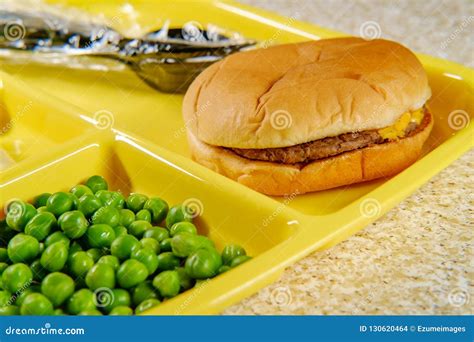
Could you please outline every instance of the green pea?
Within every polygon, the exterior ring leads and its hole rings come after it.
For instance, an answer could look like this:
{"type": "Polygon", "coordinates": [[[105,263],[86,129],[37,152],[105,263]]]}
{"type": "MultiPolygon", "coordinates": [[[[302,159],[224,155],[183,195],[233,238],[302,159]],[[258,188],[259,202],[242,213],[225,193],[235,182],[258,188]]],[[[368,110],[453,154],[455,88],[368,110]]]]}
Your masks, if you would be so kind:
{"type": "Polygon", "coordinates": [[[52,213],[57,217],[61,216],[64,213],[72,209],[73,207],[73,199],[70,194],[63,192],[58,192],[51,195],[48,199],[46,204],[48,211],[52,213]]]}
{"type": "Polygon", "coordinates": [[[37,208],[42,207],[47,205],[47,201],[51,195],[51,193],[43,193],[34,198],[33,205],[37,208]]]}
{"type": "Polygon", "coordinates": [[[224,273],[231,269],[231,267],[227,265],[222,265],[218,270],[218,272],[216,273],[220,274],[224,273]]]}
{"type": "Polygon", "coordinates": [[[37,293],[41,292],[41,290],[40,286],[36,285],[32,285],[20,292],[15,301],[15,305],[19,307],[21,307],[22,304],[28,295],[32,293],[37,293]]]}
{"type": "Polygon", "coordinates": [[[67,194],[70,196],[70,197],[73,203],[72,208],[71,206],[71,210],[76,210],[78,205],[79,200],[74,194],[70,193],[67,194]]]}
{"type": "Polygon", "coordinates": [[[169,238],[169,232],[167,229],[160,227],[151,227],[145,231],[143,237],[148,238],[152,238],[158,241],[159,242],[163,241],[165,239],[169,238]]]}
{"type": "Polygon", "coordinates": [[[230,244],[225,246],[222,252],[222,260],[224,265],[230,265],[233,259],[239,256],[246,255],[246,253],[245,249],[238,245],[234,244],[230,244]]]}
{"type": "Polygon", "coordinates": [[[92,220],[93,224],[107,224],[112,227],[117,227],[120,223],[120,213],[118,209],[114,207],[108,206],[106,207],[102,207],[95,212],[92,217],[92,220]]]}
{"type": "Polygon", "coordinates": [[[168,252],[172,250],[171,243],[172,239],[170,238],[165,238],[164,240],[160,241],[160,251],[163,252],[168,252]]]}
{"type": "Polygon", "coordinates": [[[148,299],[144,301],[137,306],[135,310],[135,314],[140,314],[150,309],[159,305],[160,303],[161,302],[157,299],[151,298],[153,299],[148,299]]]}
{"type": "Polygon", "coordinates": [[[152,222],[152,214],[146,209],[142,209],[136,213],[136,220],[141,220],[146,221],[150,223],[152,222]]]}
{"type": "Polygon", "coordinates": [[[96,306],[95,305],[95,297],[93,292],[88,289],[80,289],[73,294],[67,301],[67,311],[69,314],[76,315],[86,310],[95,310],[96,306]]]}
{"type": "Polygon", "coordinates": [[[4,262],[0,262],[0,276],[9,265],[10,264],[8,264],[4,262]]]}
{"type": "Polygon", "coordinates": [[[30,264],[30,268],[33,275],[33,279],[40,282],[41,281],[45,278],[48,273],[48,269],[47,271],[41,264],[40,259],[37,259],[30,264]]]}
{"type": "Polygon", "coordinates": [[[104,190],[100,190],[96,192],[95,195],[101,202],[104,206],[107,205],[107,202],[110,201],[113,195],[113,193],[112,191],[104,190]]]}
{"type": "Polygon", "coordinates": [[[70,211],[63,214],[59,217],[58,222],[61,228],[65,235],[71,239],[75,239],[79,238],[85,234],[88,226],[88,222],[84,215],[81,211],[75,210],[74,211],[70,211]]]}
{"type": "Polygon", "coordinates": [[[96,248],[91,248],[87,250],[86,253],[91,256],[95,264],[99,259],[99,258],[103,256],[104,254],[100,249],[96,248]]]}
{"type": "Polygon", "coordinates": [[[246,255],[241,255],[243,256],[239,256],[233,259],[230,265],[231,269],[232,268],[236,267],[247,261],[251,259],[251,257],[246,255]]]}
{"type": "Polygon", "coordinates": [[[68,248],[70,244],[70,241],[68,237],[62,232],[61,231],[57,231],[53,233],[46,238],[44,243],[46,248],[53,244],[53,243],[60,242],[64,243],[68,248]]]}
{"type": "Polygon", "coordinates": [[[63,309],[59,308],[58,308],[54,310],[53,315],[56,316],[61,316],[66,315],[66,314],[63,309]]]}
{"type": "Polygon", "coordinates": [[[197,234],[197,230],[194,224],[190,222],[180,222],[173,224],[173,225],[170,229],[170,234],[172,237],[178,234],[183,233],[187,233],[196,235],[197,234]]]}
{"type": "Polygon", "coordinates": [[[63,273],[58,272],[54,272],[47,275],[43,280],[41,284],[41,291],[52,303],[55,308],[63,304],[74,292],[74,286],[75,288],[74,280],[69,276],[63,273]]]}
{"type": "Polygon", "coordinates": [[[86,276],[85,280],[88,288],[92,290],[96,290],[103,287],[111,289],[115,287],[115,274],[114,270],[111,266],[104,264],[95,264],[89,271],[86,276]]]}
{"type": "Polygon", "coordinates": [[[156,197],[155,198],[151,198],[146,201],[143,208],[148,210],[151,212],[152,216],[152,222],[157,223],[158,223],[162,222],[165,218],[168,212],[169,207],[168,206],[167,202],[160,198],[156,197]]]}
{"type": "Polygon", "coordinates": [[[92,191],[94,193],[98,192],[100,190],[108,190],[108,185],[106,181],[103,177],[98,175],[95,175],[91,177],[86,181],[86,186],[88,186],[92,191]]]}
{"type": "Polygon", "coordinates": [[[40,293],[32,293],[27,296],[24,300],[22,304],[20,309],[21,315],[53,315],[53,305],[47,297],[40,293]]]}
{"type": "Polygon", "coordinates": [[[80,316],[101,316],[103,315],[99,310],[95,309],[88,309],[84,310],[77,314],[80,316]]]}
{"type": "Polygon", "coordinates": [[[188,222],[191,222],[193,217],[192,216],[186,208],[185,206],[181,205],[177,205],[170,208],[166,217],[166,226],[169,230],[175,223],[184,221],[188,222]]]}
{"type": "Polygon", "coordinates": [[[14,305],[10,305],[6,306],[0,307],[0,316],[13,316],[20,315],[20,309],[18,306],[14,305]]]}
{"type": "Polygon", "coordinates": [[[140,304],[142,302],[148,299],[157,299],[158,297],[154,287],[152,286],[152,282],[148,280],[137,285],[132,291],[132,297],[133,305],[136,306],[140,304]]]}
{"type": "Polygon", "coordinates": [[[7,262],[8,260],[8,254],[7,249],[8,248],[0,247],[0,262],[7,262]]]}
{"type": "Polygon", "coordinates": [[[56,224],[56,219],[54,215],[48,212],[37,213],[26,225],[25,228],[25,233],[34,237],[39,241],[41,241],[45,239],[56,224]]]}
{"type": "Polygon", "coordinates": [[[70,192],[79,199],[84,195],[86,194],[93,195],[93,193],[91,189],[85,185],[81,184],[79,184],[71,188],[70,192]]]}
{"type": "Polygon", "coordinates": [[[23,231],[27,223],[36,215],[37,211],[32,205],[19,200],[15,200],[8,205],[8,211],[6,217],[6,222],[11,229],[18,231],[23,231]]]}
{"type": "Polygon", "coordinates": [[[92,257],[86,252],[82,251],[78,251],[73,254],[69,257],[68,264],[68,269],[70,273],[76,277],[84,277],[87,273],[94,265],[94,261],[92,257]]]}
{"type": "Polygon", "coordinates": [[[186,272],[184,267],[179,267],[175,270],[178,274],[179,278],[180,286],[183,291],[187,290],[193,287],[194,283],[194,280],[188,276],[188,275],[186,272]]]}
{"type": "Polygon", "coordinates": [[[116,238],[120,236],[127,235],[128,233],[128,231],[126,227],[122,226],[118,226],[113,228],[115,233],[116,238]]]}
{"type": "Polygon", "coordinates": [[[105,206],[112,206],[120,209],[124,207],[125,200],[123,196],[120,192],[108,191],[103,190],[99,191],[95,194],[101,201],[105,206]]]}
{"type": "Polygon", "coordinates": [[[180,259],[171,252],[165,252],[158,255],[158,270],[160,271],[173,270],[179,266],[180,264],[180,259]]]}
{"type": "MultiPolygon", "coordinates": [[[[114,289],[110,292],[104,293],[103,298],[103,304],[98,299],[98,306],[103,308],[106,313],[110,313],[114,308],[118,307],[123,306],[127,307],[131,305],[131,300],[130,295],[128,291],[123,289],[114,289]]],[[[100,297],[100,293],[99,295],[96,297],[100,297]]]]}
{"type": "Polygon", "coordinates": [[[210,249],[200,249],[190,254],[185,263],[185,268],[186,272],[191,278],[198,279],[210,278],[216,275],[222,263],[221,257],[217,251],[210,249]]]}
{"type": "Polygon", "coordinates": [[[127,289],[135,286],[144,281],[148,276],[148,270],[146,266],[142,263],[138,261],[133,259],[129,259],[122,263],[117,271],[117,279],[120,286],[127,289]]]}
{"type": "Polygon", "coordinates": [[[99,248],[110,247],[112,242],[115,240],[115,232],[113,228],[106,224],[96,224],[89,227],[86,232],[87,240],[90,246],[94,248],[99,248]]]}
{"type": "Polygon", "coordinates": [[[83,251],[83,249],[81,245],[76,241],[74,241],[71,245],[69,249],[69,254],[70,256],[74,255],[74,253],[81,251],[83,251]]]}
{"type": "Polygon", "coordinates": [[[129,227],[130,224],[134,222],[136,218],[134,212],[128,209],[121,209],[120,212],[120,225],[125,227],[129,227]]]}
{"type": "Polygon", "coordinates": [[[78,199],[77,209],[83,213],[86,217],[89,217],[93,215],[96,211],[102,207],[102,203],[101,202],[98,198],[91,194],[85,194],[78,199]]]}
{"type": "Polygon", "coordinates": [[[14,230],[10,228],[7,224],[5,219],[0,219],[0,244],[2,247],[6,247],[11,239],[12,238],[18,233],[14,230]]]}
{"type": "Polygon", "coordinates": [[[11,305],[13,301],[12,300],[12,294],[6,291],[0,291],[0,307],[7,306],[7,305],[11,305]]]}
{"type": "Polygon", "coordinates": [[[68,251],[67,247],[64,243],[60,242],[56,242],[47,247],[41,256],[40,261],[42,266],[48,271],[53,272],[60,271],[65,265],[67,261],[68,257],[68,251]]]}
{"type": "Polygon", "coordinates": [[[153,280],[153,285],[159,292],[162,297],[170,298],[175,296],[179,293],[180,289],[180,279],[177,271],[163,271],[156,276],[153,280]]]}
{"type": "Polygon", "coordinates": [[[105,255],[101,257],[100,258],[97,262],[97,264],[105,264],[110,266],[116,271],[120,265],[118,258],[112,255],[105,255]]]}
{"type": "Polygon", "coordinates": [[[154,273],[156,270],[158,266],[158,258],[156,254],[152,249],[148,248],[141,248],[143,249],[138,249],[132,252],[131,254],[131,258],[139,261],[146,266],[150,275],[154,273]]]}
{"type": "Polygon", "coordinates": [[[9,258],[13,263],[25,262],[29,262],[33,260],[39,253],[40,246],[38,240],[31,236],[19,233],[10,240],[7,250],[9,258]]]}
{"type": "Polygon", "coordinates": [[[127,208],[131,210],[136,213],[142,209],[145,203],[148,199],[148,197],[142,194],[135,193],[131,193],[126,200],[126,202],[127,208]]]}
{"type": "Polygon", "coordinates": [[[123,315],[133,315],[133,311],[130,307],[126,306],[117,306],[112,309],[109,314],[110,316],[123,315]]]}
{"type": "Polygon", "coordinates": [[[139,221],[135,221],[129,225],[128,229],[129,233],[133,235],[138,238],[141,238],[146,230],[151,228],[152,226],[150,222],[140,220],[139,221]]]}
{"type": "Polygon", "coordinates": [[[141,246],[144,248],[148,248],[154,251],[155,255],[156,254],[160,253],[160,245],[158,241],[152,238],[142,238],[140,241],[141,246]]]}
{"type": "Polygon", "coordinates": [[[194,252],[199,249],[214,249],[214,245],[212,241],[207,238],[203,236],[186,233],[181,233],[172,237],[171,244],[172,250],[175,255],[179,257],[186,257],[194,252]]]}
{"type": "Polygon", "coordinates": [[[136,249],[142,248],[140,242],[132,235],[127,234],[122,236],[117,237],[111,244],[111,254],[115,256],[120,260],[129,259],[132,252],[136,249]]]}

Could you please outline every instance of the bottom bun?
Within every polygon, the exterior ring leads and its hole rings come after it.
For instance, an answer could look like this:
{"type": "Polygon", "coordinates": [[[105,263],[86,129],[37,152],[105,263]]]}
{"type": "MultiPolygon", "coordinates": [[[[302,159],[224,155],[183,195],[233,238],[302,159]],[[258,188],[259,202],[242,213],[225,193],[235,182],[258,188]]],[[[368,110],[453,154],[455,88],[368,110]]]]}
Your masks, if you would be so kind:
{"type": "Polygon", "coordinates": [[[416,161],[421,154],[423,145],[430,133],[433,125],[433,120],[431,114],[427,113],[429,117],[425,125],[414,134],[402,139],[348,152],[332,157],[314,161],[303,165],[282,164],[248,159],[241,157],[227,149],[206,144],[195,137],[189,130],[188,139],[193,160],[209,168],[257,191],[269,195],[280,196],[306,193],[391,176],[401,171],[416,161]]]}

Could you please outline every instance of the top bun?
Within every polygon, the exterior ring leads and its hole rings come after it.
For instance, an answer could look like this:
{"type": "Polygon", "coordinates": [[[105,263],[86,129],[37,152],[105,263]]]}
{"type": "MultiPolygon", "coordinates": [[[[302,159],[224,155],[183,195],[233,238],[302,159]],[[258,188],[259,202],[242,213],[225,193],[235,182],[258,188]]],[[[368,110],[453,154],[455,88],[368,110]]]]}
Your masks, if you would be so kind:
{"type": "Polygon", "coordinates": [[[392,125],[404,112],[421,108],[431,95],[425,71],[415,55],[401,44],[385,40],[375,40],[367,41],[360,38],[338,38],[275,46],[268,48],[236,53],[210,66],[197,77],[186,93],[183,105],[184,120],[188,129],[200,140],[211,145],[238,148],[269,148],[286,147],[345,133],[381,128],[392,125]]]}

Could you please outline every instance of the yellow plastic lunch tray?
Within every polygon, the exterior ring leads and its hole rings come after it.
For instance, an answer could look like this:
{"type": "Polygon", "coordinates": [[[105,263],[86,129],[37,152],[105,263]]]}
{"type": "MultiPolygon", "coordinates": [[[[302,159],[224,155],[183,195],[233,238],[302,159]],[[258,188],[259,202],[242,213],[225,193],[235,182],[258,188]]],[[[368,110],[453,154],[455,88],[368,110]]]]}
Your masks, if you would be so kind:
{"type": "MultiPolygon", "coordinates": [[[[126,193],[134,191],[163,197],[172,205],[186,201],[193,201],[202,207],[198,222],[199,229],[215,241],[218,249],[232,241],[245,247],[252,260],[150,310],[146,314],[208,314],[217,313],[277,279],[284,268],[311,252],[334,245],[372,222],[473,146],[474,131],[470,116],[474,105],[474,86],[473,71],[458,64],[418,54],[428,73],[433,95],[429,104],[435,118],[435,124],[422,158],[403,172],[391,178],[288,198],[273,198],[262,195],[193,162],[189,157],[181,111],[182,95],[170,95],[151,89],[131,71],[115,72],[75,70],[35,65],[3,65],[0,75],[0,107],[10,115],[10,131],[0,137],[0,148],[17,150],[12,157],[17,162],[0,173],[0,203],[12,198],[30,199],[38,193],[64,190],[94,174],[100,174],[107,178],[112,188],[126,193]]],[[[270,44],[334,37],[341,34],[228,1],[133,1],[123,2],[103,1],[85,2],[72,0],[59,2],[78,6],[93,13],[103,13],[114,20],[117,29],[126,24],[126,6],[132,6],[139,14],[137,19],[144,28],[157,27],[167,19],[178,27],[191,20],[204,24],[212,23],[270,44]]]]}

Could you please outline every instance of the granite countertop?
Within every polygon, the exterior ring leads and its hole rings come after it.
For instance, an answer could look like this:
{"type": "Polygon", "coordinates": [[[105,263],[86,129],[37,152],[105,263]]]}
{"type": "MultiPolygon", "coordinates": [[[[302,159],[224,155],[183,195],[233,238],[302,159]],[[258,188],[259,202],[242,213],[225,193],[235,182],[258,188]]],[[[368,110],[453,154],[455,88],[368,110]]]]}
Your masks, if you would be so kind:
{"type": "MultiPolygon", "coordinates": [[[[377,221],[347,240],[328,250],[314,253],[286,269],[280,280],[241,302],[227,309],[225,314],[473,314],[474,304],[473,206],[474,182],[474,151],[471,150],[428,182],[412,195],[377,221]]],[[[243,3],[271,10],[287,16],[358,36],[361,25],[367,21],[376,21],[381,27],[382,37],[398,41],[417,51],[452,60],[473,67],[474,63],[474,49],[472,41],[474,34],[474,3],[470,1],[406,1],[387,2],[382,0],[349,2],[344,0],[321,1],[317,0],[239,0],[243,3]]]]}

